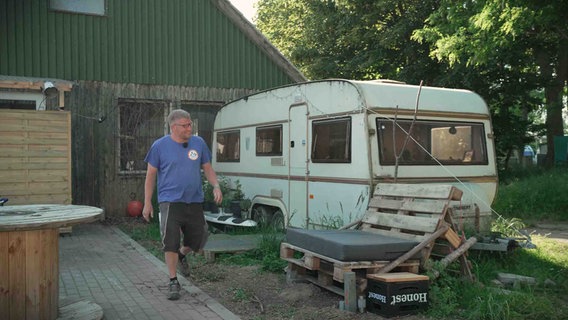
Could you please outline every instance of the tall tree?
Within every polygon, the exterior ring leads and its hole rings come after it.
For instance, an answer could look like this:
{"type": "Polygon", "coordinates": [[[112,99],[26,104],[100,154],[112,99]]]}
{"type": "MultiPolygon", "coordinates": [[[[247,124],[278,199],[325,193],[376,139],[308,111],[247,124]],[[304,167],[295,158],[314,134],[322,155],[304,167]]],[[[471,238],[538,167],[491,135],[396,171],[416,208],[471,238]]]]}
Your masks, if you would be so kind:
{"type": "MultiPolygon", "coordinates": [[[[460,30],[467,34],[471,16],[476,12],[471,4],[458,5],[445,1],[445,10],[439,9],[440,0],[417,1],[410,0],[259,0],[257,26],[279,49],[311,79],[333,78],[364,79],[387,78],[416,84],[423,80],[429,85],[470,89],[482,95],[491,107],[498,154],[506,166],[513,149],[522,150],[523,146],[530,141],[526,131],[531,130],[531,114],[536,108],[539,102],[534,92],[542,86],[537,80],[538,67],[526,52],[524,42],[518,41],[498,49],[498,54],[493,54],[493,48],[478,48],[488,52],[477,52],[477,45],[471,44],[472,50],[447,50],[444,54],[439,53],[446,47],[438,48],[435,41],[460,30]],[[485,63],[473,63],[469,60],[480,54],[485,56],[485,63]]],[[[446,46],[459,42],[458,49],[472,41],[458,36],[447,41],[446,46]]]]}
{"type": "Polygon", "coordinates": [[[435,8],[436,0],[382,0],[259,0],[257,27],[288,57],[311,79],[333,78],[370,79],[389,78],[414,83],[424,80],[428,83],[433,83],[435,75],[441,73],[446,65],[431,60],[428,55],[429,46],[409,40],[413,30],[423,27],[423,22],[435,8]]]}
{"type": "Polygon", "coordinates": [[[566,13],[568,9],[568,2],[563,0],[542,1],[538,0],[469,0],[463,1],[441,0],[438,9],[428,18],[426,27],[415,32],[414,39],[428,41],[432,46],[431,56],[447,61],[451,64],[464,63],[468,65],[485,67],[498,61],[502,70],[509,68],[519,73],[520,84],[530,88],[531,84],[544,90],[544,101],[546,110],[547,164],[552,166],[554,159],[554,137],[564,135],[562,113],[568,74],[568,21],[566,13]]]}

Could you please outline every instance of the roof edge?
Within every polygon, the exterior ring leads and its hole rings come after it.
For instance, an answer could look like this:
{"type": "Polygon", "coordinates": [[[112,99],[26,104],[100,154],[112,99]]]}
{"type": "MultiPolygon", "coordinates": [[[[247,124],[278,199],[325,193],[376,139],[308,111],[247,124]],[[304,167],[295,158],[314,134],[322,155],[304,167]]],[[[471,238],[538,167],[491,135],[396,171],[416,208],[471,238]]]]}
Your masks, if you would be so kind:
{"type": "Polygon", "coordinates": [[[245,35],[248,38],[264,52],[295,81],[298,82],[304,82],[308,80],[275,46],[271,44],[269,40],[247,19],[243,16],[241,12],[237,9],[227,0],[210,0],[214,5],[232,21],[245,35]]]}

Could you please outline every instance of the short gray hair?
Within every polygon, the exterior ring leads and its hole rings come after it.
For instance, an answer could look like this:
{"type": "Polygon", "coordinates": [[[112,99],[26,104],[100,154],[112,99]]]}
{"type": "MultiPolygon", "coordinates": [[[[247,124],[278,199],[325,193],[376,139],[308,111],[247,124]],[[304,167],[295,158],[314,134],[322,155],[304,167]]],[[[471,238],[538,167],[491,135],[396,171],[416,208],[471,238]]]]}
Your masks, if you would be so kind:
{"type": "Polygon", "coordinates": [[[176,109],[176,110],[171,111],[167,118],[167,120],[170,127],[176,121],[180,119],[186,119],[191,120],[191,118],[190,113],[184,110],[180,109],[176,109]]]}

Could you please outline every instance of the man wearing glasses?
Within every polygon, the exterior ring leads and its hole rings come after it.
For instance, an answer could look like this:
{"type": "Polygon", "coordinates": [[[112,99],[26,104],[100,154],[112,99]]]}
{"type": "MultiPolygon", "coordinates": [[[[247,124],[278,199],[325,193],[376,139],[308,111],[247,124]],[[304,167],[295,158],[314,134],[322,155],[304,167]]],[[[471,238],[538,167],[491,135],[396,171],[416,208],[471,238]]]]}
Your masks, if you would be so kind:
{"type": "Polygon", "coordinates": [[[157,178],[158,201],[160,211],[159,215],[161,238],[165,255],[165,260],[170,276],[168,299],[177,300],[180,296],[180,287],[176,274],[176,265],[180,264],[181,272],[187,277],[189,268],[185,257],[190,251],[199,252],[204,246],[208,235],[207,224],[204,218],[202,205],[204,198],[200,170],[203,169],[206,178],[214,187],[214,199],[217,203],[221,203],[222,197],[216,174],[211,165],[211,152],[202,138],[198,136],[192,136],[192,121],[189,113],[180,109],[171,111],[167,119],[170,129],[170,134],[156,140],[152,145],[145,159],[147,163],[147,172],[145,182],[145,198],[143,212],[144,219],[149,222],[153,214],[152,197],[157,178]],[[183,245],[180,249],[180,229],[183,234],[183,245]]]}

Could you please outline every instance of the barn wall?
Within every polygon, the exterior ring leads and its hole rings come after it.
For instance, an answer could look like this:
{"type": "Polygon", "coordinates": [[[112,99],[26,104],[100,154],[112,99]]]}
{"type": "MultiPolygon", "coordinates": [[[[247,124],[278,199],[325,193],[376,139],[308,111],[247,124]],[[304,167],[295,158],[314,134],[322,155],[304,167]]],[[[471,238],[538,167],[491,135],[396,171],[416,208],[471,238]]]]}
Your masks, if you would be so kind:
{"type": "Polygon", "coordinates": [[[0,109],[0,196],[9,198],[7,205],[26,204],[71,204],[72,200],[71,181],[71,117],[69,112],[57,111],[45,111],[0,109]]]}
{"type": "Polygon", "coordinates": [[[120,84],[104,82],[81,81],[76,84],[66,100],[66,108],[71,110],[73,126],[73,179],[74,203],[79,204],[91,205],[104,208],[107,217],[124,215],[126,206],[133,193],[137,200],[143,201],[144,191],[144,173],[136,174],[124,174],[119,172],[118,155],[118,99],[127,99],[165,101],[173,108],[180,108],[188,101],[208,102],[218,106],[226,102],[251,93],[251,90],[239,89],[200,88],[192,87],[140,85],[132,84],[120,84]]]}

